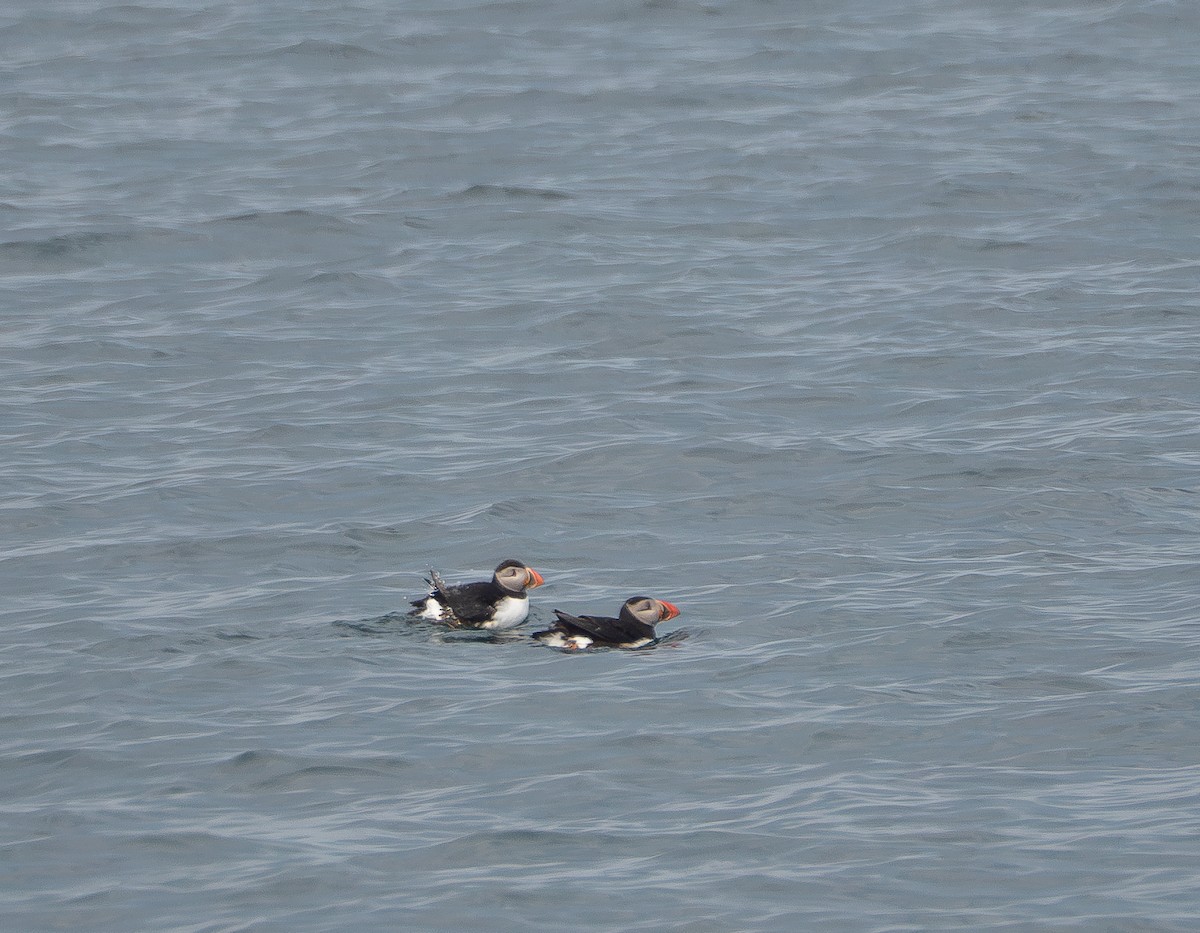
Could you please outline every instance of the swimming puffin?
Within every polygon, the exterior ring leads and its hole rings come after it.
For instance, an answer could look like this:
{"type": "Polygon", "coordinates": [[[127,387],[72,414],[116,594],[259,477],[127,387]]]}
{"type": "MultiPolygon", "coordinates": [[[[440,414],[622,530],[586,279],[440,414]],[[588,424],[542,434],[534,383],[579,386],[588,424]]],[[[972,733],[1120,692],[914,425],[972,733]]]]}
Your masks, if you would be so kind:
{"type": "Polygon", "coordinates": [[[651,597],[639,596],[628,599],[622,606],[618,618],[587,616],[574,616],[559,610],[553,610],[558,620],[549,630],[533,633],[533,638],[548,646],[572,649],[594,647],[638,648],[655,640],[655,623],[675,618],[681,611],[672,603],[651,597]]]}
{"type": "Polygon", "coordinates": [[[528,616],[527,589],[543,585],[544,579],[537,571],[516,560],[505,560],[497,566],[491,580],[448,586],[436,571],[430,571],[428,582],[432,588],[430,595],[414,601],[412,615],[425,620],[441,622],[456,628],[505,629],[521,624],[528,616]]]}

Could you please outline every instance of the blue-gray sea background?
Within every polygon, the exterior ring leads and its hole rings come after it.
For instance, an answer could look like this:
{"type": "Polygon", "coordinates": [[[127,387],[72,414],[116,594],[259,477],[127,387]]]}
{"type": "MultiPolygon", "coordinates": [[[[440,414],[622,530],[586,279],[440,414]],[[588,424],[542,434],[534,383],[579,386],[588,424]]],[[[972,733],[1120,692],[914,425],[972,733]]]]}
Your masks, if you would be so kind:
{"type": "Polygon", "coordinates": [[[0,437],[0,721],[0,921],[11,931],[644,931],[1193,930],[1200,911],[1200,87],[1200,5],[1183,1],[638,2],[42,2],[16,1],[0,11],[0,437]],[[683,609],[654,650],[568,654],[516,639],[467,638],[397,619],[432,566],[452,580],[480,579],[510,556],[545,574],[525,634],[559,609],[610,614],[635,593],[667,597],[683,609]]]}

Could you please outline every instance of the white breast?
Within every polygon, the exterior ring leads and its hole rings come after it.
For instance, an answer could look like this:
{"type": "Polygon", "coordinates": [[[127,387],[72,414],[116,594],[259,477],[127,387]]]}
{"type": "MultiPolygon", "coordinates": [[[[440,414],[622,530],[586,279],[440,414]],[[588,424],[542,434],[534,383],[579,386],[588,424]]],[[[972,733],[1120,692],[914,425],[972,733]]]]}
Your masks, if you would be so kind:
{"type": "Polygon", "coordinates": [[[494,616],[490,621],[483,623],[482,628],[489,629],[503,629],[515,626],[523,622],[527,618],[529,605],[527,599],[521,599],[505,596],[496,606],[494,616]]]}

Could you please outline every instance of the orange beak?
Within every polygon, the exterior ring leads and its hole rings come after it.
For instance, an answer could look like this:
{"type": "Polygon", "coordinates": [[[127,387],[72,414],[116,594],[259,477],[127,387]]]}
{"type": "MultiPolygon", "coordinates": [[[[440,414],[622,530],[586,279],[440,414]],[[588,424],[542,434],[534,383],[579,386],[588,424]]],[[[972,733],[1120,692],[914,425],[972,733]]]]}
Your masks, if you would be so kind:
{"type": "Polygon", "coordinates": [[[680,610],[673,604],[664,600],[659,600],[663,607],[662,613],[660,620],[664,621],[675,618],[680,615],[680,610]]]}
{"type": "Polygon", "coordinates": [[[535,570],[532,568],[526,567],[527,575],[526,588],[534,588],[543,585],[545,581],[541,575],[535,570]]]}

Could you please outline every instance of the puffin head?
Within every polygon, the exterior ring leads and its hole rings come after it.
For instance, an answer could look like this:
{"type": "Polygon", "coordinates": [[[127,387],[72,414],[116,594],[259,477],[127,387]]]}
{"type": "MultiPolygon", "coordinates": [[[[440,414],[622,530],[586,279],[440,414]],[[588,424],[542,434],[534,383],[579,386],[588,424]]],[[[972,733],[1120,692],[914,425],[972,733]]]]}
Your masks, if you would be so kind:
{"type": "Polygon", "coordinates": [[[667,601],[645,596],[637,596],[627,600],[622,607],[620,614],[620,618],[625,621],[633,621],[653,627],[656,623],[677,617],[680,613],[678,607],[667,601]]]}
{"type": "Polygon", "coordinates": [[[544,584],[544,579],[537,571],[521,562],[516,560],[504,560],[494,571],[493,580],[500,588],[508,592],[517,593],[523,593],[527,589],[538,587],[544,584]]]}

